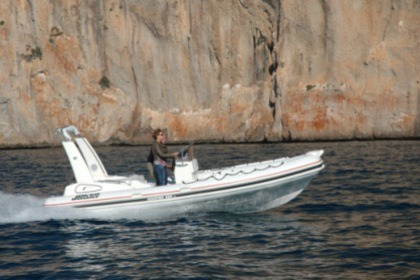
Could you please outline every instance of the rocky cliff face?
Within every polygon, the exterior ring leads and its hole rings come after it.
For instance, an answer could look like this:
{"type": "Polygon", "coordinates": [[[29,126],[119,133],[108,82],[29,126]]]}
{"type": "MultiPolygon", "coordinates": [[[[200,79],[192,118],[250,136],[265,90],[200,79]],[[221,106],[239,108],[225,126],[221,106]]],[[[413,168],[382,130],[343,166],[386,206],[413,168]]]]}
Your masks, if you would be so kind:
{"type": "Polygon", "coordinates": [[[322,1],[265,1],[243,0],[221,1],[133,1],[127,0],[83,1],[12,0],[0,2],[0,146],[28,146],[57,144],[55,128],[73,123],[92,141],[98,143],[146,143],[151,141],[151,131],[158,127],[167,128],[172,141],[260,141],[420,137],[420,27],[420,2],[415,0],[397,1],[388,0],[322,1]]]}

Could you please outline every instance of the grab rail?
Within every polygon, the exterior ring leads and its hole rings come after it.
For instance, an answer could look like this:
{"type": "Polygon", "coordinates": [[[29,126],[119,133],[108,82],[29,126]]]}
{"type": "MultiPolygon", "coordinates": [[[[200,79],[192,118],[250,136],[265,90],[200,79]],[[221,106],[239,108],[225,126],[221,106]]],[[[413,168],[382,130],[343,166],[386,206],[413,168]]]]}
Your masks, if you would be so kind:
{"type": "Polygon", "coordinates": [[[76,127],[72,125],[69,126],[63,127],[57,129],[57,134],[60,136],[61,140],[68,141],[72,141],[72,137],[68,134],[71,133],[76,136],[80,136],[80,133],[76,127]]]}

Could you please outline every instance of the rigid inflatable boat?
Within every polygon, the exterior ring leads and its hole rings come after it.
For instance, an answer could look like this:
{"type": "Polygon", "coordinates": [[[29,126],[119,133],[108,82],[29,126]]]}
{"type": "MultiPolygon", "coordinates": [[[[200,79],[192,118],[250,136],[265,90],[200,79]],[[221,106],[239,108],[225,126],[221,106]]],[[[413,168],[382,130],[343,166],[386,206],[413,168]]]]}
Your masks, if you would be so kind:
{"type": "Polygon", "coordinates": [[[183,213],[194,212],[219,212],[246,213],[262,211],[277,207],[288,202],[300,194],[324,167],[322,158],[323,150],[311,151],[291,158],[287,157],[210,170],[200,170],[197,159],[193,156],[193,145],[188,146],[181,150],[181,156],[175,160],[174,181],[166,186],[158,186],[153,182],[147,181],[144,175],[120,176],[113,176],[108,174],[102,162],[92,146],[79,132],[74,125],[56,129],[72,167],[76,182],[65,187],[64,195],[47,198],[43,206],[48,207],[70,207],[83,208],[95,211],[102,211],[124,209],[146,212],[158,211],[183,213]]]}

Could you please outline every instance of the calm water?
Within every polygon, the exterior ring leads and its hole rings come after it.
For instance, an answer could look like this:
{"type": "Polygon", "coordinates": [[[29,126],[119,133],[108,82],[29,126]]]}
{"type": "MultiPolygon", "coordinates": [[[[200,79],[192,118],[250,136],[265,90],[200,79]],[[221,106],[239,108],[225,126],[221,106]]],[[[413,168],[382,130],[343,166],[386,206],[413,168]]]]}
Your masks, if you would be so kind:
{"type": "MultiPolygon", "coordinates": [[[[140,220],[126,213],[108,217],[93,216],[83,211],[68,210],[62,211],[41,208],[46,196],[61,194],[65,185],[73,181],[73,175],[62,148],[26,150],[0,150],[0,279],[171,279],[248,279],[252,278],[285,279],[420,279],[420,141],[380,141],[375,142],[351,142],[235,145],[197,145],[195,151],[202,169],[206,169],[299,154],[312,149],[325,149],[326,168],[298,198],[279,208],[266,212],[243,215],[201,213],[184,217],[163,217],[158,221],[140,220]]],[[[110,174],[130,174],[146,172],[145,161],[149,147],[103,147],[97,148],[110,174]]]]}

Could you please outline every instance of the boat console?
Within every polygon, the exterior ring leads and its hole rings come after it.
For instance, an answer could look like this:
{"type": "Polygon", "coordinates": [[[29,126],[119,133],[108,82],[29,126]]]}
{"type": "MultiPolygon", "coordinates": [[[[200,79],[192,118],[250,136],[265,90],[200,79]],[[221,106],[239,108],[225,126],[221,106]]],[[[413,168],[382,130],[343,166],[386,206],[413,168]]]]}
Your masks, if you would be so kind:
{"type": "Polygon", "coordinates": [[[193,147],[193,142],[180,151],[180,157],[176,159],[175,164],[175,170],[174,172],[176,184],[183,184],[181,183],[192,181],[197,179],[197,173],[199,169],[198,162],[196,158],[194,158],[193,147]]]}

